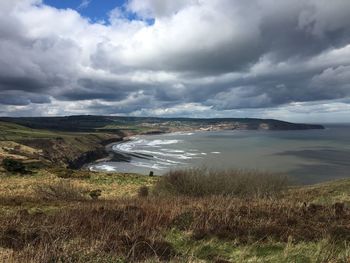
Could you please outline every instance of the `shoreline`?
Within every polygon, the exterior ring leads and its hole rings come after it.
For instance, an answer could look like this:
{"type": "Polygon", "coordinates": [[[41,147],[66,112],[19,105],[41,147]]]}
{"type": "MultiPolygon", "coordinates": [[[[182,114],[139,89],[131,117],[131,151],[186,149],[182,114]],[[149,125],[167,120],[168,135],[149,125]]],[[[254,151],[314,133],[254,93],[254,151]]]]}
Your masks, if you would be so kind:
{"type": "MultiPolygon", "coordinates": [[[[141,136],[145,136],[147,137],[156,135],[187,134],[187,133],[191,134],[196,133],[224,131],[244,131],[248,132],[251,131],[264,132],[269,131],[267,132],[282,131],[305,131],[304,129],[300,130],[291,129],[289,130],[262,129],[215,129],[211,130],[203,129],[187,129],[185,130],[159,131],[155,131],[148,133],[144,133],[132,135],[125,136],[120,138],[120,140],[115,141],[111,142],[104,146],[105,156],[89,162],[87,162],[80,168],[90,170],[91,167],[100,163],[109,162],[120,162],[129,163],[133,157],[136,157],[146,159],[154,157],[152,156],[143,156],[142,154],[132,153],[125,152],[117,150],[113,150],[113,146],[116,145],[121,144],[132,141],[136,138],[141,136]]],[[[120,173],[120,171],[112,171],[116,173],[120,173]]],[[[324,126],[323,129],[327,129],[324,126]]],[[[313,129],[307,129],[310,130],[315,130],[313,129]]]]}
{"type": "Polygon", "coordinates": [[[83,168],[86,168],[90,170],[90,167],[99,163],[108,162],[130,162],[131,158],[132,158],[132,154],[125,153],[120,151],[117,151],[113,150],[113,146],[131,141],[133,140],[130,138],[134,136],[127,136],[122,138],[122,140],[114,142],[112,142],[104,146],[104,150],[107,156],[104,157],[96,160],[92,162],[86,163],[83,168]]]}
{"type": "MultiPolygon", "coordinates": [[[[152,133],[135,135],[123,137],[121,141],[114,142],[108,143],[110,144],[105,145],[104,150],[107,156],[86,164],[82,167],[91,171],[91,166],[101,163],[106,162],[126,162],[126,163],[130,162],[133,157],[135,157],[143,159],[148,159],[153,157],[154,156],[144,154],[130,153],[119,151],[114,150],[113,147],[115,145],[122,144],[128,142],[133,141],[135,137],[144,136],[151,137],[149,136],[157,135],[174,134],[181,133],[185,133],[204,132],[200,130],[192,131],[194,130],[190,131],[176,131],[157,133],[152,133]]],[[[112,171],[115,173],[122,173],[124,172],[118,171],[112,171]]]]}

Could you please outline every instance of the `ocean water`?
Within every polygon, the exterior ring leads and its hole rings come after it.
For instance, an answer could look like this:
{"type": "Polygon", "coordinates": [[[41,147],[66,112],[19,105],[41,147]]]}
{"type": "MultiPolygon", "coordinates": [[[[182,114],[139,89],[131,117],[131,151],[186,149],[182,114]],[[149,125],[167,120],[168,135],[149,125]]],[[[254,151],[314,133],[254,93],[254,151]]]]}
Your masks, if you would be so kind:
{"type": "Polygon", "coordinates": [[[286,131],[223,131],[180,133],[176,133],[160,135],[138,136],[127,142],[113,145],[113,149],[117,152],[123,153],[130,156],[130,162],[105,162],[92,165],[90,169],[95,170],[129,172],[147,174],[152,170],[156,174],[163,174],[171,169],[191,167],[201,167],[225,169],[244,169],[286,174],[298,183],[315,183],[350,176],[350,125],[326,125],[326,130],[286,131]]]}

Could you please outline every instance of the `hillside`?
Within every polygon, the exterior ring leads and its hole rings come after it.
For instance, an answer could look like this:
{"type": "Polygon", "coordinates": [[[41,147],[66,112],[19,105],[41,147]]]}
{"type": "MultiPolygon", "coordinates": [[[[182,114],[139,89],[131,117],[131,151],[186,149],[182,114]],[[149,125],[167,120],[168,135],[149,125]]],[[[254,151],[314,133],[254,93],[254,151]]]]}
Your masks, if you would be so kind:
{"type": "Polygon", "coordinates": [[[85,163],[106,156],[104,145],[108,143],[121,140],[121,136],[114,134],[99,132],[100,133],[70,132],[52,131],[41,129],[34,129],[22,126],[17,124],[5,122],[0,122],[0,161],[7,157],[21,160],[28,163],[35,163],[51,165],[57,165],[68,166],[74,168],[79,168],[85,163]]]}
{"type": "Polygon", "coordinates": [[[255,130],[259,129],[274,130],[294,130],[317,129],[323,129],[323,125],[301,124],[291,123],[277,120],[269,119],[230,118],[204,119],[176,118],[133,117],[99,116],[93,116],[87,115],[85,116],[49,117],[32,117],[16,118],[2,117],[0,120],[8,122],[20,124],[30,128],[43,129],[66,131],[93,132],[99,132],[128,133],[135,134],[142,133],[163,132],[206,129],[206,130],[221,129],[225,129],[229,130],[236,129],[242,129],[255,130]]]}

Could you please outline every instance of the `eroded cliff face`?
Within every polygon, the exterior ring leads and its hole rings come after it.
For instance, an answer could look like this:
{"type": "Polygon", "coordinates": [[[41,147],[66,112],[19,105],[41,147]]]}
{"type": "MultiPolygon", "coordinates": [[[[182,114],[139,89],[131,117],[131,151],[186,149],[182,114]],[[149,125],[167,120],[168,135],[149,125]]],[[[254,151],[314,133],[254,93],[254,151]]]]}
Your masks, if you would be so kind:
{"type": "Polygon", "coordinates": [[[107,156],[108,154],[105,150],[105,144],[116,142],[123,139],[119,136],[105,134],[107,135],[91,136],[89,135],[85,138],[66,138],[40,139],[22,140],[19,142],[7,142],[2,149],[0,159],[8,158],[12,158],[24,161],[25,162],[42,162],[49,165],[62,166],[74,169],[79,169],[85,164],[107,156]]]}
{"type": "Polygon", "coordinates": [[[91,140],[87,139],[74,143],[68,142],[64,140],[53,140],[49,141],[45,147],[37,147],[43,149],[45,157],[53,163],[59,164],[66,167],[74,169],[79,169],[85,164],[107,156],[108,154],[105,150],[105,145],[109,143],[117,142],[123,139],[119,136],[105,135],[104,138],[92,139],[91,140]]]}

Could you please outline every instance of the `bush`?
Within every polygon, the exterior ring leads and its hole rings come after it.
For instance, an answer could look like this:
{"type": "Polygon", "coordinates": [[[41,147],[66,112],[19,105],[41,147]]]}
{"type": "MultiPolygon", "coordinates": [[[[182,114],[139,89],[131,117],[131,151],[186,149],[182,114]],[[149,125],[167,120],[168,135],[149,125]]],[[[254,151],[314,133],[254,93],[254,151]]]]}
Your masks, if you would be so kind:
{"type": "Polygon", "coordinates": [[[10,172],[25,173],[26,171],[25,167],[22,162],[19,161],[14,159],[7,158],[3,160],[2,164],[5,169],[6,170],[10,172]]]}
{"type": "Polygon", "coordinates": [[[38,185],[34,187],[34,191],[36,195],[40,198],[44,200],[50,200],[75,201],[84,200],[85,198],[83,194],[84,190],[80,188],[75,186],[71,183],[67,181],[62,180],[51,184],[48,184],[38,185]]]}
{"type": "Polygon", "coordinates": [[[101,196],[102,192],[102,190],[98,189],[94,190],[93,190],[89,192],[89,196],[94,200],[96,200],[101,196]]]}
{"type": "Polygon", "coordinates": [[[141,197],[147,197],[149,194],[149,188],[146,186],[141,186],[138,190],[138,196],[141,197]]]}
{"type": "Polygon", "coordinates": [[[57,177],[65,179],[70,178],[71,178],[73,174],[73,170],[65,168],[57,167],[59,168],[56,168],[52,169],[52,171],[57,177]]]}
{"type": "Polygon", "coordinates": [[[70,178],[81,179],[89,179],[90,177],[89,172],[85,171],[73,170],[68,168],[62,167],[51,167],[49,170],[50,172],[54,174],[59,178],[66,179],[70,178]]]}
{"type": "Polygon", "coordinates": [[[170,194],[192,196],[199,197],[209,195],[217,195],[243,197],[250,197],[262,198],[275,196],[287,188],[288,184],[287,176],[252,171],[232,170],[224,171],[195,168],[189,169],[171,171],[160,179],[155,186],[155,193],[162,194],[170,194]]]}

